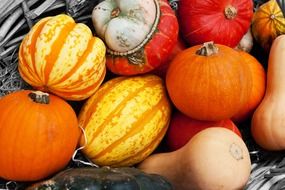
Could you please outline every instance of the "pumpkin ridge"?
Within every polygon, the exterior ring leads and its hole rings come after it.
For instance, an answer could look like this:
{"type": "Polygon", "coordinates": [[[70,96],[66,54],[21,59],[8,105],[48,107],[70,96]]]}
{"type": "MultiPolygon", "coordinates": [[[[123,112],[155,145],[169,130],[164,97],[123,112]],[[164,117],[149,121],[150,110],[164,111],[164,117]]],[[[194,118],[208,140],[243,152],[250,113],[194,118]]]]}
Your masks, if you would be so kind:
{"type": "Polygon", "coordinates": [[[23,78],[30,84],[32,84],[36,86],[41,86],[41,83],[39,79],[37,79],[36,75],[35,77],[33,76],[34,72],[31,71],[31,69],[27,63],[25,59],[22,58],[23,56],[22,48],[20,46],[19,55],[19,59],[21,63],[21,64],[18,68],[20,74],[22,78],[23,78]],[[23,67],[27,68],[25,71],[23,68],[23,67]]]}
{"type": "Polygon", "coordinates": [[[68,100],[81,100],[82,98],[83,97],[78,97],[78,98],[75,96],[79,96],[83,94],[87,94],[91,95],[99,88],[98,84],[102,82],[104,80],[106,72],[106,69],[104,69],[104,74],[101,75],[99,80],[90,86],[87,87],[83,89],[80,89],[76,91],[73,88],[72,90],[74,91],[69,92],[67,91],[57,90],[53,88],[49,88],[49,90],[55,94],[56,94],[62,97],[69,98],[71,98],[68,100]]]}
{"type": "Polygon", "coordinates": [[[35,53],[37,37],[41,32],[44,26],[50,18],[51,17],[48,17],[38,22],[35,26],[34,32],[32,34],[28,34],[24,39],[22,43],[20,44],[19,55],[20,62],[19,66],[19,70],[22,71],[23,77],[28,80],[35,84],[38,86],[42,85],[42,81],[40,76],[36,69],[35,60],[35,53]],[[24,44],[27,43],[27,38],[30,37],[31,39],[31,44],[27,47],[27,51],[30,52],[31,63],[29,64],[27,63],[24,52],[24,44]],[[22,69],[24,68],[27,68],[27,70],[22,69]],[[29,72],[29,74],[25,73],[28,72],[29,72]]]}
{"type": "MultiPolygon", "coordinates": [[[[157,144],[160,143],[165,134],[167,130],[167,128],[168,127],[163,127],[156,137],[155,138],[154,140],[149,143],[149,145],[145,147],[141,150],[135,154],[130,157],[126,158],[119,162],[113,165],[110,166],[114,167],[122,165],[124,165],[124,166],[129,162],[133,160],[137,160],[135,159],[142,157],[140,156],[146,154],[146,153],[149,149],[154,150],[157,144]]],[[[168,126],[169,122],[168,122],[167,126],[168,126]]],[[[149,155],[151,153],[150,151],[149,155]]]]}
{"type": "Polygon", "coordinates": [[[135,53],[146,45],[147,43],[152,37],[155,32],[158,25],[159,25],[160,15],[161,17],[160,4],[159,0],[153,0],[156,8],[156,16],[153,24],[150,31],[149,32],[145,38],[139,45],[132,49],[125,52],[121,52],[115,51],[109,48],[107,48],[107,52],[112,55],[126,56],[131,54],[135,53]]]}
{"type": "Polygon", "coordinates": [[[93,36],[89,41],[87,46],[84,52],[80,57],[77,62],[71,70],[67,72],[64,76],[62,76],[60,80],[54,83],[50,84],[51,85],[56,85],[66,80],[81,66],[82,66],[83,61],[84,62],[88,55],[91,51],[90,51],[92,48],[95,42],[95,38],[93,36]]]}
{"type": "MultiPolygon", "coordinates": [[[[164,104],[165,99],[162,96],[157,105],[151,109],[149,109],[142,114],[145,116],[140,118],[132,125],[137,127],[131,127],[129,131],[126,134],[112,142],[109,146],[99,152],[91,157],[91,160],[95,160],[99,158],[99,157],[103,157],[106,153],[110,152],[118,146],[123,142],[132,137],[136,135],[138,131],[143,131],[145,126],[144,124],[148,122],[154,114],[152,113],[158,110],[153,109],[156,107],[159,107],[159,105],[164,104]]],[[[159,134],[162,133],[164,128],[168,128],[166,127],[161,127],[159,134]]],[[[127,158],[125,159],[131,159],[133,156],[127,158]]],[[[151,144],[153,141],[156,142],[154,138],[151,144]]],[[[139,92],[138,90],[137,92],[139,92]]],[[[137,152],[136,154],[138,154],[137,152]]]]}
{"type": "MultiPolygon", "coordinates": [[[[101,101],[104,97],[105,94],[109,94],[107,93],[113,89],[107,87],[110,85],[114,87],[112,88],[116,88],[117,84],[118,85],[117,81],[120,81],[125,80],[125,77],[120,77],[113,80],[111,80],[107,83],[103,85],[98,93],[94,94],[93,97],[92,97],[88,99],[88,103],[83,106],[82,110],[79,115],[79,119],[80,123],[81,121],[83,122],[81,126],[84,127],[85,125],[85,127],[89,124],[86,122],[90,121],[91,116],[92,118],[92,113],[95,113],[97,109],[98,102],[102,102],[101,101]],[[95,99],[97,103],[92,106],[95,99]],[[88,111],[85,111],[86,110],[88,111]]],[[[83,144],[85,143],[80,143],[83,144]]]]}
{"type": "MultiPolygon", "coordinates": [[[[137,88],[134,92],[130,92],[125,99],[121,101],[119,105],[112,110],[109,114],[109,117],[112,117],[120,112],[125,105],[125,103],[129,101],[130,98],[131,100],[133,96],[134,98],[141,90],[145,88],[149,85],[153,83],[153,81],[149,81],[144,84],[144,85],[139,88],[137,88]]],[[[99,126],[97,128],[98,130],[94,133],[93,134],[91,139],[87,142],[88,144],[92,144],[94,140],[104,129],[107,125],[105,124],[111,120],[110,118],[106,118],[104,122],[99,126]]],[[[118,86],[121,85],[117,83],[115,87],[112,88],[115,89],[117,85],[118,86]]],[[[104,95],[100,96],[104,98],[104,95]]],[[[97,100],[97,102],[101,102],[99,101],[97,100]]],[[[125,77],[123,80],[126,79],[125,77]]],[[[96,111],[96,110],[97,109],[93,110],[96,111]]],[[[88,125],[87,123],[86,127],[88,125]]],[[[132,83],[134,82],[133,80],[132,83]]],[[[110,91],[112,90],[111,88],[110,91]]]]}
{"type": "Polygon", "coordinates": [[[94,76],[96,74],[101,74],[101,77],[100,75],[98,79],[97,77],[95,82],[98,84],[104,80],[106,72],[106,68],[103,67],[105,67],[104,63],[105,59],[99,64],[100,71],[98,68],[98,70],[94,72],[90,72],[84,76],[88,77],[88,80],[75,81],[65,84],[51,85],[53,86],[49,88],[52,89],[58,89],[59,92],[73,92],[75,88],[76,89],[79,88],[78,90],[86,89],[89,86],[87,85],[86,85],[82,87],[82,85],[90,83],[95,79],[94,76]],[[100,72],[100,73],[98,72],[99,70],[100,72]],[[64,89],[61,89],[62,88],[64,89]]]}
{"type": "Polygon", "coordinates": [[[46,60],[46,64],[44,67],[44,76],[43,80],[44,84],[48,87],[49,76],[52,70],[57,58],[60,53],[65,41],[69,34],[73,29],[76,25],[76,23],[72,22],[67,22],[63,28],[62,28],[58,37],[53,43],[51,46],[52,51],[51,51],[49,55],[46,55],[45,60],[46,60]]]}
{"type": "MultiPolygon", "coordinates": [[[[127,102],[134,97],[140,92],[148,86],[152,86],[152,83],[156,82],[154,81],[146,81],[141,87],[137,88],[134,92],[130,92],[124,100],[122,100],[118,106],[111,111],[109,115],[110,117],[115,115],[116,113],[120,113],[120,112],[127,102]]],[[[107,118],[101,125],[97,127],[98,130],[93,134],[91,140],[87,143],[92,144],[94,140],[104,129],[107,125],[105,124],[112,119],[110,119],[107,118]]],[[[130,82],[132,83],[136,82],[134,81],[130,82]]],[[[123,80],[127,79],[128,78],[124,78],[123,80]]],[[[92,158],[95,157],[97,156],[92,156],[92,158]]],[[[117,85],[121,85],[119,84],[117,83],[117,85]]],[[[97,100],[99,103],[100,101],[99,99],[99,101],[97,100]]],[[[115,89],[115,87],[112,88],[115,89]]],[[[87,123],[86,127],[88,125],[87,123]]],[[[96,107],[98,106],[93,106],[96,107]]],[[[99,154],[98,152],[97,154],[99,154]]]]}
{"type": "MultiPolygon", "coordinates": [[[[10,109],[6,108],[5,109],[0,109],[0,113],[2,116],[0,120],[1,123],[6,120],[6,117],[7,119],[10,114],[11,116],[10,112],[12,112],[17,111],[13,108],[13,104],[18,104],[18,102],[13,99],[9,98],[11,99],[4,99],[0,101],[0,105],[2,108],[2,103],[4,104],[9,103],[9,105],[11,105],[10,109]]],[[[8,166],[13,167],[15,168],[14,170],[16,171],[15,165],[12,160],[13,160],[14,157],[13,156],[11,160],[10,158],[6,164],[3,164],[8,167],[8,166]]],[[[13,151],[14,148],[11,146],[12,147],[8,150],[9,152],[4,154],[7,155],[11,155],[11,154],[13,151]]],[[[0,176],[4,178],[5,177],[8,175],[4,174],[3,175],[4,170],[0,170],[0,176]]],[[[3,131],[3,129],[1,125],[0,127],[0,136],[2,132],[3,133],[6,134],[6,131],[3,131]]],[[[2,146],[7,146],[6,143],[9,144],[9,142],[4,142],[4,145],[2,146]]],[[[0,163],[4,162],[2,161],[2,157],[0,157],[0,162],[0,163]]],[[[0,141],[0,147],[1,147],[3,142],[0,141]]],[[[15,140],[16,142],[16,138],[12,140],[14,141],[15,140]]],[[[19,108],[18,106],[15,107],[19,108]]],[[[16,130],[15,130],[15,131],[19,132],[16,130]]],[[[2,168],[1,165],[0,167],[2,168]]]]}

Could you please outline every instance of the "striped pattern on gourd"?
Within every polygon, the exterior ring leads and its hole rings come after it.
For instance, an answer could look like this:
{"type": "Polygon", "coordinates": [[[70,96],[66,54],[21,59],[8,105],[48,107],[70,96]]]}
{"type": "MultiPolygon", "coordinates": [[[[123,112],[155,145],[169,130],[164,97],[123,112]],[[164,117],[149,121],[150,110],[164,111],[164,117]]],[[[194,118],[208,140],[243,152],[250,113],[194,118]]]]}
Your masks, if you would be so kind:
{"type": "Polygon", "coordinates": [[[96,164],[103,166],[131,166],[141,161],[151,154],[161,141],[165,134],[170,120],[171,106],[167,96],[165,87],[162,80],[158,77],[154,75],[144,75],[146,76],[123,77],[118,77],[108,81],[102,85],[97,92],[86,101],[79,115],[79,125],[85,129],[86,142],[83,134],[80,141],[80,145],[85,147],[82,152],[92,161],[96,164]]]}
{"type": "Polygon", "coordinates": [[[72,17],[64,14],[61,14],[53,17],[47,17],[37,22],[23,40],[19,50],[19,68],[20,74],[25,81],[35,88],[45,91],[48,91],[69,100],[80,100],[85,99],[90,96],[96,91],[103,80],[106,72],[105,57],[106,49],[102,40],[93,36],[89,27],[81,23],[76,24],[72,17]]]}

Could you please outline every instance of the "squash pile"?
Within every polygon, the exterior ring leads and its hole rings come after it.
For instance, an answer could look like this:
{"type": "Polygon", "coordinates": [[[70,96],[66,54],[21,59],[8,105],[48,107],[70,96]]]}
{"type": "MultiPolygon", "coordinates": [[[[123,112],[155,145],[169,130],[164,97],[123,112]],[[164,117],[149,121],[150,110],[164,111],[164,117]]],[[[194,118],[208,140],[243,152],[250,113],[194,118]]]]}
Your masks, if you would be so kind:
{"type": "Polygon", "coordinates": [[[18,67],[20,74],[33,90],[20,90],[0,98],[0,178],[7,180],[31,183],[52,178],[51,180],[37,183],[28,189],[59,189],[73,187],[83,189],[88,187],[98,189],[102,186],[106,189],[161,189],[194,190],[243,189],[249,179],[252,161],[241,128],[242,124],[250,125],[251,134],[257,144],[268,151],[285,150],[285,143],[283,97],[283,81],[285,69],[282,65],[285,59],[284,11],[278,2],[271,0],[256,8],[252,0],[210,0],[206,1],[190,0],[180,0],[178,11],[173,10],[167,0],[103,0],[94,7],[89,25],[75,22],[74,18],[63,13],[46,17],[38,21],[24,37],[18,52],[19,62],[18,67]],[[88,161],[99,168],[65,170],[77,151],[81,151],[88,161]],[[269,56],[268,61],[259,57],[255,56],[256,52],[269,56]],[[77,105],[77,110],[71,106],[71,102],[77,105]]]}

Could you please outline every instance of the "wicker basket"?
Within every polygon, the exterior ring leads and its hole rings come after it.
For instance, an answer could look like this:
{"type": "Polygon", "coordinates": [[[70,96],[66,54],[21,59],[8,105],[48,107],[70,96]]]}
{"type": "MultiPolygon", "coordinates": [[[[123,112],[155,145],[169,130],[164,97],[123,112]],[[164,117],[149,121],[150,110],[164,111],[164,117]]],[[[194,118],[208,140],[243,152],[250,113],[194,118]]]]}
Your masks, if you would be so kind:
{"type": "MultiPolygon", "coordinates": [[[[21,42],[25,35],[33,25],[35,23],[40,19],[46,16],[53,15],[60,13],[65,13],[71,16],[78,22],[83,22],[93,28],[91,22],[91,13],[92,9],[100,0],[21,0],[1,0],[0,3],[0,97],[17,90],[31,88],[29,85],[24,82],[20,76],[17,68],[18,60],[18,49],[21,42]]],[[[250,121],[247,121],[242,124],[239,127],[250,152],[252,164],[252,172],[247,185],[245,189],[252,190],[276,190],[285,189],[285,152],[270,152],[263,150],[255,144],[249,132],[250,121]]],[[[1,180],[0,178],[0,189],[23,189],[30,184],[1,180]]],[[[74,155],[73,159],[67,167],[81,167],[89,163],[78,150],[74,155]]],[[[177,10],[179,0],[170,0],[169,2],[173,9],[177,10]]],[[[257,57],[261,55],[253,55],[263,63],[267,63],[267,57],[257,57]]],[[[264,0],[256,0],[254,2],[256,7],[265,2],[264,0]]],[[[162,142],[158,151],[160,150],[164,151],[164,143],[162,142]]],[[[254,48],[261,48],[253,46],[253,54],[255,53],[254,48]]],[[[72,106],[74,104],[70,102],[72,106]]]]}

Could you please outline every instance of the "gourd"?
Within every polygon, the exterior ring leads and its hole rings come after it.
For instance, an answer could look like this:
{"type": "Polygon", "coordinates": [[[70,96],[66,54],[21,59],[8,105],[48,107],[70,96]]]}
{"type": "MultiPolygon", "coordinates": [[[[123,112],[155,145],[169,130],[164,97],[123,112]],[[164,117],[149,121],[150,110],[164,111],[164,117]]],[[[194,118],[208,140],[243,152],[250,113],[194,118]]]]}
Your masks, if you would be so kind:
{"type": "Polygon", "coordinates": [[[245,104],[249,97],[252,83],[251,74],[248,65],[244,63],[243,59],[237,51],[229,47],[211,42],[207,42],[202,45],[193,46],[177,54],[170,64],[166,77],[166,82],[167,90],[172,101],[177,109],[189,117],[199,120],[216,121],[231,118],[245,104]]]}
{"type": "Polygon", "coordinates": [[[0,149],[0,177],[7,180],[20,181],[34,181],[43,179],[59,171],[65,167],[71,159],[78,142],[80,133],[77,117],[71,106],[62,99],[56,96],[38,91],[22,90],[7,95],[0,99],[0,149]]]}
{"type": "Polygon", "coordinates": [[[134,75],[148,72],[156,68],[167,60],[170,55],[170,53],[175,46],[178,36],[178,22],[175,14],[166,0],[105,0],[95,6],[92,15],[93,24],[96,32],[101,39],[106,43],[107,48],[106,63],[109,70],[116,74],[123,75],[134,75]]]}
{"type": "Polygon", "coordinates": [[[213,41],[218,44],[226,45],[233,48],[236,47],[242,38],[246,33],[250,27],[251,21],[253,14],[253,0],[243,0],[239,1],[229,0],[209,0],[205,1],[195,0],[180,0],[179,3],[178,15],[180,30],[183,36],[188,43],[192,46],[201,44],[208,41],[213,41]]]}
{"type": "Polygon", "coordinates": [[[178,111],[177,111],[173,113],[172,114],[169,126],[167,131],[165,140],[167,145],[167,148],[171,151],[177,150],[185,145],[196,134],[201,131],[207,128],[212,127],[219,126],[224,127],[231,130],[241,137],[243,137],[242,136],[238,128],[230,119],[226,119],[219,121],[205,121],[197,120],[190,118],[178,111]]]}
{"type": "Polygon", "coordinates": [[[243,122],[249,119],[251,119],[253,113],[262,100],[263,97],[265,93],[266,83],[266,73],[264,68],[258,60],[250,54],[243,51],[239,51],[239,52],[243,58],[244,62],[244,63],[248,65],[252,76],[252,87],[250,93],[249,98],[245,105],[231,118],[234,122],[239,123],[243,122]]]}
{"type": "Polygon", "coordinates": [[[278,0],[269,0],[261,5],[254,13],[252,20],[252,33],[254,38],[263,49],[267,52],[269,52],[273,41],[278,36],[285,33],[285,19],[281,8],[283,7],[280,7],[278,2],[281,2],[278,0]]]}
{"type": "Polygon", "coordinates": [[[97,190],[101,189],[116,190],[120,189],[129,190],[171,190],[172,188],[171,184],[163,177],[155,174],[147,174],[135,168],[131,167],[114,168],[106,167],[100,168],[78,168],[68,169],[61,172],[56,175],[50,179],[36,183],[27,188],[27,190],[47,190],[70,189],[92,189],[97,190]]]}
{"type": "Polygon", "coordinates": [[[284,116],[285,112],[283,107],[285,99],[284,98],[285,89],[284,88],[284,74],[285,68],[281,61],[285,59],[284,49],[285,47],[285,35],[280,35],[274,40],[270,50],[268,62],[267,75],[267,82],[265,94],[261,102],[255,111],[252,117],[251,124],[251,132],[253,137],[257,144],[258,144],[265,149],[270,150],[283,150],[285,149],[284,116]]]}
{"type": "Polygon", "coordinates": [[[238,44],[235,48],[235,49],[243,51],[250,53],[252,49],[254,44],[253,39],[252,33],[251,31],[251,27],[250,27],[247,32],[242,38],[238,44]]]}
{"type": "Polygon", "coordinates": [[[248,150],[242,139],[232,131],[228,129],[220,127],[210,127],[198,133],[185,145],[181,148],[173,152],[153,154],[138,165],[138,168],[147,173],[157,174],[163,176],[171,182],[175,189],[180,190],[218,190],[243,189],[249,178],[251,170],[251,163],[248,150]]]}
{"type": "Polygon", "coordinates": [[[81,136],[80,144],[83,148],[82,150],[85,156],[91,161],[100,166],[131,166],[145,159],[159,144],[167,131],[171,113],[171,106],[167,96],[165,87],[162,79],[154,75],[141,75],[130,77],[116,77],[108,81],[101,86],[98,91],[87,100],[79,114],[79,124],[85,131],[85,135],[81,136]]]}
{"type": "Polygon", "coordinates": [[[45,17],[35,24],[23,40],[20,46],[19,53],[19,71],[22,78],[30,85],[39,90],[50,92],[68,100],[82,100],[87,98],[93,94],[98,88],[104,79],[106,71],[105,60],[105,55],[106,49],[103,41],[99,38],[93,36],[91,31],[87,25],[80,23],[76,24],[72,17],[64,14],[60,14],[52,17],[45,17]]]}

